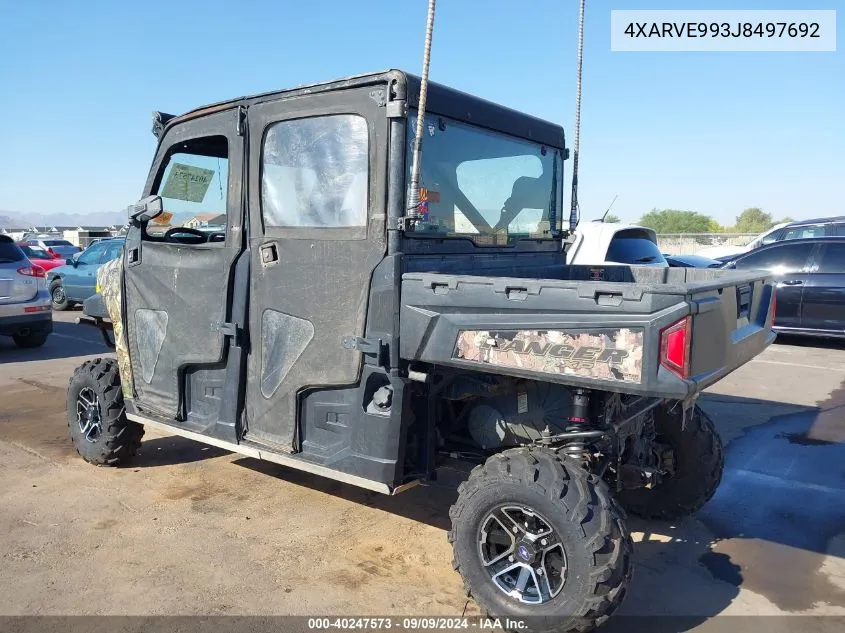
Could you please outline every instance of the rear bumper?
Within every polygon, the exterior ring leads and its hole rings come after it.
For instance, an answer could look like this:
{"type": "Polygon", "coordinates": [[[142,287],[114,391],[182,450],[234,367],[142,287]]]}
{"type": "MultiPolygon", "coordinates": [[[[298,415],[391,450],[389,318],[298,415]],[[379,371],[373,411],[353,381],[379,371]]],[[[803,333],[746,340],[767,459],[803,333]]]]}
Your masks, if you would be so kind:
{"type": "Polygon", "coordinates": [[[51,332],[53,328],[51,307],[49,293],[45,290],[40,290],[32,300],[20,303],[0,305],[0,335],[8,336],[20,333],[33,332],[51,332]]]}

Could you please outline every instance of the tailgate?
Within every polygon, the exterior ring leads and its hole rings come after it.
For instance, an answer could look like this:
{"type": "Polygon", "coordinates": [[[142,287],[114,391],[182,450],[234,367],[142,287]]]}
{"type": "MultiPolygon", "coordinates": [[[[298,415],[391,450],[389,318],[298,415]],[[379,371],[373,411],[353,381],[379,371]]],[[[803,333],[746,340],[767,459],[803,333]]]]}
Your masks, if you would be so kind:
{"type": "Polygon", "coordinates": [[[775,338],[772,328],[775,307],[773,302],[775,289],[771,279],[762,275],[749,280],[747,275],[721,287],[695,291],[690,295],[691,315],[691,337],[689,351],[689,376],[699,390],[705,388],[761,353],[775,338]]]}
{"type": "Polygon", "coordinates": [[[0,304],[5,304],[18,303],[30,300],[35,296],[38,290],[38,286],[34,277],[21,275],[17,272],[18,268],[24,267],[30,264],[26,261],[21,262],[9,263],[0,264],[0,304]]]}
{"type": "Polygon", "coordinates": [[[709,271],[701,276],[693,269],[674,269],[643,274],[671,276],[660,283],[628,283],[489,277],[427,273],[403,274],[400,326],[400,356],[406,360],[498,373],[588,388],[681,399],[703,389],[759,354],[775,339],[771,330],[773,286],[765,274],[751,275],[727,271],[709,271]],[[668,330],[679,323],[685,328],[680,367],[672,367],[666,356],[668,330]]]}

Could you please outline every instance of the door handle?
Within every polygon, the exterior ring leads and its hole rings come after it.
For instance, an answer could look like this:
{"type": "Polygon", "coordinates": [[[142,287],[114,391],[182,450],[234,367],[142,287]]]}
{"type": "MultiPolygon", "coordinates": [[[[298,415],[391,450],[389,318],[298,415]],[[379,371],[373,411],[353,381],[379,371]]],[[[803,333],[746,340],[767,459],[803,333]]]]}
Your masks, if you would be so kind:
{"type": "Polygon", "coordinates": [[[780,285],[789,286],[796,286],[801,285],[803,284],[803,280],[787,280],[780,282],[780,285]]]}
{"type": "Polygon", "coordinates": [[[259,250],[262,265],[266,267],[274,264],[278,262],[278,251],[276,243],[272,243],[261,246],[259,250]]]}

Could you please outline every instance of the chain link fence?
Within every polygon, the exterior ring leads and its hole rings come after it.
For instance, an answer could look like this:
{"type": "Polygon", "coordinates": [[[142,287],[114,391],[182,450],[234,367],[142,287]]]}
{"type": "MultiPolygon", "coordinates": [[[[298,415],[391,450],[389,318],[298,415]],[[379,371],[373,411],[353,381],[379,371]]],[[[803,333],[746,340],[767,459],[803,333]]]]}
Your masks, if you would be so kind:
{"type": "Polygon", "coordinates": [[[685,254],[695,254],[707,248],[719,246],[744,246],[759,234],[753,233],[705,233],[681,234],[657,234],[657,240],[661,252],[674,255],[685,254]]]}

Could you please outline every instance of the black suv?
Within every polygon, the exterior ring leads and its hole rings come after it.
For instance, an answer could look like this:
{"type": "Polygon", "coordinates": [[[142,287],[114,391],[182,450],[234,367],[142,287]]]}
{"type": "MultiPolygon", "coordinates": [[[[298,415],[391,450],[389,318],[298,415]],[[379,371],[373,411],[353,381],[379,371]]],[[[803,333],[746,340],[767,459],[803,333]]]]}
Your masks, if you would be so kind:
{"type": "MultiPolygon", "coordinates": [[[[783,333],[822,336],[845,337],[845,237],[812,237],[803,239],[789,237],[738,256],[723,267],[745,270],[752,269],[764,269],[773,272],[777,286],[774,330],[783,333]]],[[[792,227],[784,227],[784,231],[792,231],[792,227]]],[[[831,224],[823,226],[826,231],[830,228],[831,224]]],[[[845,222],[837,228],[844,230],[845,222]]]]}

